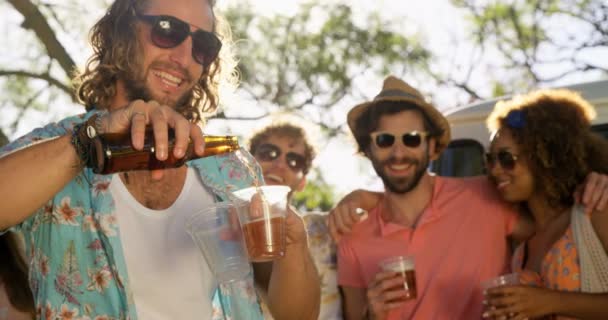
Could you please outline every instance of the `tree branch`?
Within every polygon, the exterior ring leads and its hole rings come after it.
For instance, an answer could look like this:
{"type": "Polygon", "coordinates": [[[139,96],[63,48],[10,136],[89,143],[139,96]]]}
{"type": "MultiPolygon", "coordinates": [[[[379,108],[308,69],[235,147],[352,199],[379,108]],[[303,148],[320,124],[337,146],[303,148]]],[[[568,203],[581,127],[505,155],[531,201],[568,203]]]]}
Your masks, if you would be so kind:
{"type": "Polygon", "coordinates": [[[59,80],[54,78],[48,73],[42,73],[40,74],[27,71],[17,70],[0,70],[0,76],[8,76],[6,77],[15,76],[19,76],[24,77],[44,80],[51,85],[56,87],[63,91],[72,97],[73,101],[77,101],[74,90],[72,90],[71,86],[64,83],[59,80]]]}
{"type": "Polygon", "coordinates": [[[234,120],[245,121],[260,120],[270,115],[267,111],[261,115],[257,116],[249,116],[245,117],[241,116],[226,116],[225,112],[221,111],[212,117],[208,119],[209,122],[215,120],[234,120]]]}
{"type": "Polygon", "coordinates": [[[24,18],[22,25],[24,29],[32,29],[38,38],[44,45],[50,57],[56,60],[65,72],[68,77],[71,77],[76,67],[74,60],[71,57],[66,50],[58,40],[52,28],[51,28],[43,14],[39,11],[36,5],[29,0],[8,0],[16,10],[20,12],[24,18]]]}
{"type": "Polygon", "coordinates": [[[518,14],[513,6],[509,6],[509,16],[517,35],[518,44],[517,46],[520,51],[524,57],[524,61],[523,64],[535,81],[538,81],[538,77],[535,73],[532,66],[532,59],[526,49],[526,39],[522,31],[518,14]]]}
{"type": "Polygon", "coordinates": [[[21,104],[20,103],[19,112],[10,128],[14,131],[17,127],[20,121],[25,113],[33,102],[40,97],[42,93],[48,89],[50,85],[48,83],[47,86],[43,88],[42,88],[33,94],[28,100],[21,104]]]}
{"type": "Polygon", "coordinates": [[[9,141],[5,134],[3,133],[1,129],[0,130],[0,147],[8,143],[9,141]]]}

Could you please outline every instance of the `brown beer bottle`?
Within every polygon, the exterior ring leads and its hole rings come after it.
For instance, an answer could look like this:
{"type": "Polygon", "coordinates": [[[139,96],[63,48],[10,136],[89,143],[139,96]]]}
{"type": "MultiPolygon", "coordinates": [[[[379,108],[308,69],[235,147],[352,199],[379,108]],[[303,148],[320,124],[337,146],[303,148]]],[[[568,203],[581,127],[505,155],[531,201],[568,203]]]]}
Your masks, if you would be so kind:
{"type": "Polygon", "coordinates": [[[216,136],[208,135],[204,136],[205,144],[205,150],[203,156],[197,156],[194,152],[192,142],[189,143],[183,158],[179,159],[175,158],[172,151],[175,143],[174,131],[170,129],[168,134],[169,142],[169,152],[168,157],[165,161],[160,161],[156,158],[153,131],[149,128],[145,133],[144,146],[142,150],[135,150],[132,145],[130,134],[101,134],[98,139],[95,139],[92,154],[94,166],[93,171],[98,174],[109,174],[118,172],[140,170],[147,170],[171,168],[182,166],[186,161],[203,157],[211,156],[235,151],[240,148],[237,137],[233,136],[216,136]]]}

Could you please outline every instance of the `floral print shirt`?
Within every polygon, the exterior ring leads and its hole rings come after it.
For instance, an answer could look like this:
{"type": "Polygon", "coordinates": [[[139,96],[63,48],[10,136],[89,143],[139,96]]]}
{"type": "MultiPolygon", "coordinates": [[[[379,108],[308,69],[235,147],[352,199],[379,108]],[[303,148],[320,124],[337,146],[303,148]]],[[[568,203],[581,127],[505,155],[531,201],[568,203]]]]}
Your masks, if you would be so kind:
{"type": "MultiPolygon", "coordinates": [[[[99,320],[122,319],[138,319],[130,288],[113,199],[108,188],[113,175],[96,175],[89,169],[85,169],[49,201],[26,220],[11,230],[22,234],[25,241],[26,256],[29,263],[29,274],[30,284],[36,304],[38,319],[84,319],[99,320]]],[[[187,163],[197,170],[204,184],[220,199],[225,200],[229,192],[253,185],[252,177],[234,154],[202,158],[187,163]]],[[[247,290],[234,290],[234,296],[224,295],[218,288],[213,299],[213,319],[233,319],[229,305],[240,305],[239,316],[245,319],[263,319],[251,274],[246,282],[247,290]]],[[[87,114],[71,117],[35,130],[0,149],[0,157],[22,148],[67,134],[76,124],[81,123],[93,115],[95,110],[87,114]]],[[[209,315],[201,315],[201,319],[208,319],[209,315]]],[[[260,170],[256,167],[256,174],[260,177],[260,170]]],[[[251,159],[251,155],[244,151],[245,156],[251,159]]]]}
{"type": "Polygon", "coordinates": [[[523,269],[523,264],[525,253],[525,247],[523,243],[516,251],[514,255],[514,271],[519,272],[524,272],[532,274],[534,279],[533,284],[556,290],[575,292],[580,292],[581,288],[580,273],[580,265],[579,258],[574,239],[572,228],[569,226],[562,236],[552,246],[543,259],[541,266],[541,273],[538,274],[530,270],[523,269]]]}
{"type": "Polygon", "coordinates": [[[337,281],[337,257],[336,246],[331,238],[329,230],[327,226],[327,212],[310,212],[303,216],[307,231],[310,251],[317,268],[321,281],[321,302],[319,320],[334,320],[343,319],[342,312],[342,303],[337,281]]]}

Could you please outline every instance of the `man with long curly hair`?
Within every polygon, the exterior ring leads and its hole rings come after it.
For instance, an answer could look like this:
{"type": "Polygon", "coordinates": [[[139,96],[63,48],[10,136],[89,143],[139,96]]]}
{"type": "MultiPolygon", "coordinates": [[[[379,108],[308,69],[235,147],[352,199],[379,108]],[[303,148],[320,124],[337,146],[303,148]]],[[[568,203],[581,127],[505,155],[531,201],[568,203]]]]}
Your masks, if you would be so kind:
{"type": "MultiPolygon", "coordinates": [[[[182,158],[190,141],[197,155],[203,155],[204,141],[200,123],[218,108],[218,87],[232,72],[228,37],[214,13],[212,0],[116,0],[92,30],[91,37],[94,53],[84,72],[77,77],[78,94],[88,112],[36,130],[3,148],[0,155],[0,191],[5,200],[0,203],[0,230],[10,230],[24,234],[30,269],[30,284],[36,304],[37,318],[140,319],[214,319],[233,318],[235,310],[251,319],[262,318],[257,296],[248,287],[228,297],[222,295],[206,264],[200,260],[196,247],[185,232],[184,223],[187,214],[208,206],[219,200],[226,200],[230,191],[253,185],[254,179],[233,154],[197,159],[179,168],[105,175],[93,174],[89,140],[101,134],[129,135],[134,149],[143,149],[145,128],[152,127],[156,159],[162,161],[169,157],[182,158]],[[219,302],[238,301],[242,309],[232,310],[219,302]],[[169,149],[169,128],[175,132],[175,145],[169,149]]],[[[256,279],[266,285],[270,310],[276,319],[315,318],[319,307],[318,276],[308,250],[304,225],[291,211],[286,220],[288,242],[285,257],[274,262],[268,271],[255,274],[256,279]]]]}

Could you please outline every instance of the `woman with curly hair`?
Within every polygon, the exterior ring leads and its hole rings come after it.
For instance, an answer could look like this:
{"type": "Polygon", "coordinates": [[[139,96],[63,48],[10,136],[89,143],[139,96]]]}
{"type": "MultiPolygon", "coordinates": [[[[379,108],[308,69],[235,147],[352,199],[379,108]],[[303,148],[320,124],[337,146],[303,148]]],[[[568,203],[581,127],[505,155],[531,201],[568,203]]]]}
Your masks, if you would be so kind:
{"type": "MultiPolygon", "coordinates": [[[[519,273],[522,285],[508,286],[490,289],[486,293],[486,304],[490,306],[483,317],[502,319],[529,319],[543,317],[562,319],[608,319],[608,210],[601,212],[586,212],[575,200],[576,189],[591,172],[608,173],[608,142],[590,130],[590,122],[595,116],[595,109],[578,94],[567,90],[541,90],[498,103],[486,122],[493,133],[490,150],[486,158],[490,176],[502,197],[507,201],[520,204],[522,213],[530,216],[534,222],[534,233],[516,249],[513,258],[513,271],[519,273]]],[[[608,188],[608,185],[598,185],[597,188],[608,188]]],[[[600,202],[608,201],[604,194],[603,198],[600,202]]]]}

